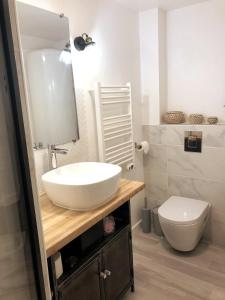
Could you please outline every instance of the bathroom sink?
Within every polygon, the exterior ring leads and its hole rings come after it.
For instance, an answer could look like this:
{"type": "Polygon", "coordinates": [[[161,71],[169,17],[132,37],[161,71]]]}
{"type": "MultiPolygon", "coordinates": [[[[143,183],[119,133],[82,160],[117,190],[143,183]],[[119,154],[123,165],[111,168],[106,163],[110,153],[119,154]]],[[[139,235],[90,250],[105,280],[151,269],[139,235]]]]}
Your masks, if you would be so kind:
{"type": "Polygon", "coordinates": [[[63,166],[48,172],[42,176],[42,181],[46,192],[51,201],[56,205],[71,210],[84,211],[94,209],[102,205],[111,200],[119,188],[119,184],[121,173],[121,167],[112,164],[93,162],[84,162],[80,163],[76,163],[63,166]]]}

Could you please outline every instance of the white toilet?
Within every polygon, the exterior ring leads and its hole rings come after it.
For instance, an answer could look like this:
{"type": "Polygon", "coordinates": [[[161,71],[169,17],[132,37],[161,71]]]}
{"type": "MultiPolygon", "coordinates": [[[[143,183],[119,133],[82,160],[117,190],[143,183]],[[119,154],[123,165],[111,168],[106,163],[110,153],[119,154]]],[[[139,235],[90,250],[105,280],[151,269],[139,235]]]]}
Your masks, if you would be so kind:
{"type": "Polygon", "coordinates": [[[172,196],[163,204],[162,204],[158,210],[159,220],[164,234],[171,246],[175,249],[181,251],[190,251],[194,249],[197,245],[202,235],[208,220],[210,208],[210,204],[204,201],[188,198],[172,196]]]}

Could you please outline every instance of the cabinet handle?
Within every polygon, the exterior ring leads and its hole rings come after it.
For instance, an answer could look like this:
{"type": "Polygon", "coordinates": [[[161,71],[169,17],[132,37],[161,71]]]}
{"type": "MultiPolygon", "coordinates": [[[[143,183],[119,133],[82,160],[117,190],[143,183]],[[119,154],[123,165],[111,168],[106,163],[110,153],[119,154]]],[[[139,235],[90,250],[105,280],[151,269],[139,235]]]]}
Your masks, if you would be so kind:
{"type": "Polygon", "coordinates": [[[105,273],[107,277],[111,276],[111,271],[107,270],[105,270],[105,273]]]}
{"type": "Polygon", "coordinates": [[[107,277],[111,276],[111,271],[107,270],[103,271],[105,272],[100,272],[100,277],[104,279],[104,280],[108,278],[107,277]]]}
{"type": "Polygon", "coordinates": [[[108,276],[104,273],[106,272],[100,272],[100,277],[104,279],[104,281],[107,277],[108,276]]]}

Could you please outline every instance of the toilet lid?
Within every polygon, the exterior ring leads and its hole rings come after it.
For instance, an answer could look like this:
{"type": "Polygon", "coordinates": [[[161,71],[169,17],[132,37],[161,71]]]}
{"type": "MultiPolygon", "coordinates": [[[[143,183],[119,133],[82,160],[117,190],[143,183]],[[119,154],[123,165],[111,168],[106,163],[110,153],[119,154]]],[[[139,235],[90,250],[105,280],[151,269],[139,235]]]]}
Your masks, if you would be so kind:
{"type": "Polygon", "coordinates": [[[185,225],[185,224],[189,224],[198,222],[207,215],[209,205],[207,202],[199,200],[188,198],[173,196],[172,196],[163,204],[161,206],[158,210],[158,212],[159,216],[169,222],[185,225]]]}

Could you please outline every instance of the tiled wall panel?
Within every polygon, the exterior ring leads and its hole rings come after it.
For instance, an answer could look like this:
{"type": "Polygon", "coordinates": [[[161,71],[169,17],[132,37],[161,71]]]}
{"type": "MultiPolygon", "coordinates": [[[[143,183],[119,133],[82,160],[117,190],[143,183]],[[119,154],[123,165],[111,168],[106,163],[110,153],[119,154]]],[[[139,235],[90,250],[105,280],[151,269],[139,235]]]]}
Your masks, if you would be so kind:
{"type": "Polygon", "coordinates": [[[161,125],[157,126],[145,125],[143,128],[144,139],[148,141],[150,145],[150,149],[149,154],[144,157],[144,169],[147,197],[151,207],[162,204],[169,196],[174,195],[188,197],[205,200],[212,204],[212,209],[209,223],[205,233],[205,237],[214,243],[220,245],[225,246],[225,125],[161,125]],[[184,132],[191,130],[203,131],[203,142],[202,153],[193,153],[184,151],[184,132]]]}

